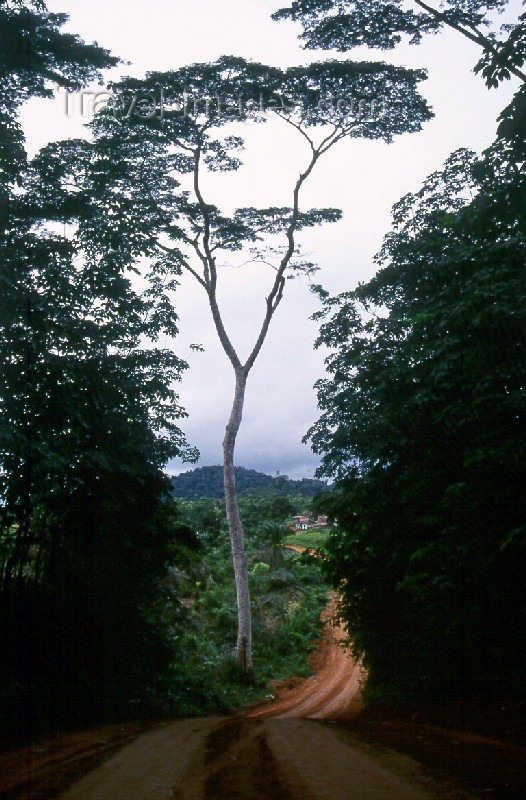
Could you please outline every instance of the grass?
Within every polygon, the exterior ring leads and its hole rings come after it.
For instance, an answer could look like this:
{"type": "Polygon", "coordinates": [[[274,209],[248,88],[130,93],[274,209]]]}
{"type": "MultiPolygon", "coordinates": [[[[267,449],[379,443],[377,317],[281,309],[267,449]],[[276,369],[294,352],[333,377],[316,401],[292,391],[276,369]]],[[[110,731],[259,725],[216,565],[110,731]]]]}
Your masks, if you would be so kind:
{"type": "Polygon", "coordinates": [[[329,536],[329,532],[327,529],[321,530],[309,530],[287,536],[283,540],[284,544],[291,544],[313,549],[318,549],[323,548],[329,536]]]}

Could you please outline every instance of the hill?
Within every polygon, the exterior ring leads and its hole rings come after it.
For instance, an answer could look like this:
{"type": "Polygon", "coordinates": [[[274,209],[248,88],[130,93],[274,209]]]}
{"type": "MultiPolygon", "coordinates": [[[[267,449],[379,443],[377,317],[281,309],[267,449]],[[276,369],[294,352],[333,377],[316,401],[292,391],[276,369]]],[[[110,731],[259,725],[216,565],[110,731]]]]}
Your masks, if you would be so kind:
{"type": "MultiPolygon", "coordinates": [[[[306,478],[299,480],[293,480],[281,475],[274,477],[254,470],[236,466],[236,485],[239,495],[246,493],[259,493],[271,491],[277,494],[287,495],[292,494],[303,494],[307,496],[313,496],[327,490],[327,484],[321,480],[306,478]]],[[[196,468],[172,478],[172,492],[173,496],[192,500],[202,498],[212,498],[219,499],[224,497],[223,482],[223,470],[220,465],[196,468]]]]}

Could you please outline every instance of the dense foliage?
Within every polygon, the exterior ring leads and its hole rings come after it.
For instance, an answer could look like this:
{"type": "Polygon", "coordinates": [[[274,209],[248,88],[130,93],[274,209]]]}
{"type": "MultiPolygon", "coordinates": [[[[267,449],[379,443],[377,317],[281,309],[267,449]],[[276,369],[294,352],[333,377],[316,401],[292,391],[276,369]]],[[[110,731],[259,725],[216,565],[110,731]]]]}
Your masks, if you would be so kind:
{"type": "Polygon", "coordinates": [[[381,269],[370,282],[334,299],[320,291],[324,306],[320,342],[333,349],[327,360],[329,377],[317,383],[322,415],[309,434],[323,459],[322,474],[338,478],[338,489],[326,503],[341,525],[330,538],[328,570],[343,593],[343,612],[356,650],[364,656],[369,670],[368,695],[375,699],[434,700],[474,696],[524,698],[526,595],[523,577],[526,564],[526,503],[523,489],[526,433],[526,274],[524,140],[518,133],[524,125],[524,90],[502,114],[498,141],[479,158],[464,150],[452,154],[441,171],[430,176],[418,193],[403,198],[394,208],[394,229],[386,238],[378,259],[381,269]]]}
{"type": "Polygon", "coordinates": [[[137,237],[116,248],[104,236],[112,225],[98,223],[119,213],[119,197],[104,195],[103,185],[85,187],[82,159],[90,145],[82,142],[48,146],[28,164],[16,115],[18,104],[30,95],[49,96],[51,80],[71,89],[80,86],[116,60],[103,51],[59,30],[66,18],[48,14],[40,2],[34,10],[12,2],[1,7],[2,21],[15,38],[16,47],[3,51],[2,69],[8,91],[3,95],[2,122],[5,126],[1,156],[0,295],[0,530],[1,726],[3,736],[30,736],[39,729],[129,715],[145,700],[154,676],[172,657],[148,610],[153,592],[165,571],[174,525],[167,511],[168,486],[161,470],[169,458],[185,453],[185,441],[176,423],[182,412],[172,387],[185,365],[172,353],[154,346],[159,335],[176,333],[176,314],[163,311],[163,292],[138,293],[127,274],[148,251],[148,241],[137,237]]]}
{"type": "Polygon", "coordinates": [[[180,501],[177,506],[180,519],[187,527],[185,536],[183,526],[175,540],[175,558],[159,600],[158,612],[162,623],[176,649],[176,655],[165,677],[165,708],[178,715],[189,715],[231,710],[241,704],[260,699],[269,694],[268,681],[310,674],[307,657],[321,631],[320,614],[327,601],[327,585],[321,574],[319,561],[282,549],[282,543],[289,532],[285,523],[289,512],[283,501],[294,507],[294,498],[269,496],[256,498],[240,497],[241,512],[246,533],[254,630],[254,670],[250,679],[241,673],[233,658],[235,646],[236,597],[224,504],[218,500],[180,501]],[[276,500],[281,502],[281,511],[276,505],[276,500]]]}
{"type": "MultiPolygon", "coordinates": [[[[236,466],[235,472],[237,493],[241,495],[247,492],[261,492],[265,493],[269,490],[281,495],[301,494],[307,496],[313,496],[327,489],[327,484],[322,480],[305,478],[298,480],[293,480],[284,475],[271,476],[254,470],[236,466]]],[[[223,470],[221,466],[209,466],[197,468],[183,473],[171,479],[172,491],[173,496],[188,499],[211,498],[224,498],[224,489],[223,470]]]]}

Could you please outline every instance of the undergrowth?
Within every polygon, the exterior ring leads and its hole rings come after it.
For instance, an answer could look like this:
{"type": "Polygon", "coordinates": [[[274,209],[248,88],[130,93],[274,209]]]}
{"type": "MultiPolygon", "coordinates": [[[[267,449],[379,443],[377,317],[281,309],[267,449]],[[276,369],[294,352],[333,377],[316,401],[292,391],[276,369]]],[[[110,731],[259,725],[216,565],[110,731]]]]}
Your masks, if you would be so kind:
{"type": "Polygon", "coordinates": [[[314,558],[284,550],[281,546],[286,528],[276,523],[267,523],[248,530],[247,542],[253,622],[253,669],[249,675],[243,674],[234,660],[237,617],[234,579],[229,544],[224,532],[200,532],[191,546],[177,549],[177,566],[171,567],[157,611],[173,645],[174,658],[169,670],[154,689],[162,712],[180,716],[193,716],[216,712],[227,713],[242,705],[262,699],[269,693],[267,681],[309,675],[308,656],[321,632],[320,614],[327,602],[327,586],[321,577],[319,565],[314,558]]]}

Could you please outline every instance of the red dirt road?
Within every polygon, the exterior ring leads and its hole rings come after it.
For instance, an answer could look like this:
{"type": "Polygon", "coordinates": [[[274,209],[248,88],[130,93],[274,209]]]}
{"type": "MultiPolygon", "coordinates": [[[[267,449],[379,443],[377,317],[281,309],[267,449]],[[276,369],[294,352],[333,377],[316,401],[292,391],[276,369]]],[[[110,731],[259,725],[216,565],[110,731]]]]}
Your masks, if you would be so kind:
{"type": "MultiPolygon", "coordinates": [[[[245,710],[234,717],[181,720],[162,724],[138,737],[60,794],[60,800],[434,800],[469,800],[470,796],[463,791],[432,780],[415,761],[394,751],[368,744],[343,726],[319,721],[352,716],[359,710],[361,669],[338,644],[343,632],[329,623],[332,607],[326,610],[325,635],[311,663],[316,676],[297,682],[290,690],[286,681],[277,687],[277,700],[256,709],[245,710]]],[[[43,800],[57,795],[42,788],[43,784],[34,783],[17,792],[1,795],[18,800],[43,800]]]]}
{"type": "Polygon", "coordinates": [[[467,796],[458,792],[453,793],[429,779],[415,762],[399,754],[381,752],[350,736],[342,737],[331,728],[319,722],[300,719],[250,719],[237,717],[177,721],[142,736],[61,795],[61,800],[352,800],[454,800],[467,796]]]}
{"type": "Polygon", "coordinates": [[[271,717],[275,719],[289,718],[332,719],[352,716],[362,709],[360,694],[364,673],[360,664],[354,661],[348,651],[342,648],[341,643],[345,636],[344,631],[338,626],[332,625],[330,621],[335,609],[334,599],[322,617],[325,622],[324,633],[317,652],[312,655],[310,662],[315,675],[292,688],[287,690],[287,685],[291,682],[284,681],[277,685],[277,700],[259,709],[249,712],[249,717],[271,717]]]}
{"type": "Polygon", "coordinates": [[[469,796],[431,780],[416,762],[400,754],[371,747],[352,733],[314,720],[351,716],[359,710],[362,670],[338,644],[344,633],[329,622],[333,607],[325,612],[326,620],[325,633],[319,649],[311,661],[317,675],[300,682],[290,691],[285,680],[278,689],[278,699],[262,707],[243,712],[232,718],[212,718],[175,721],[140,737],[61,795],[61,800],[430,800],[460,800],[469,796]]]}

